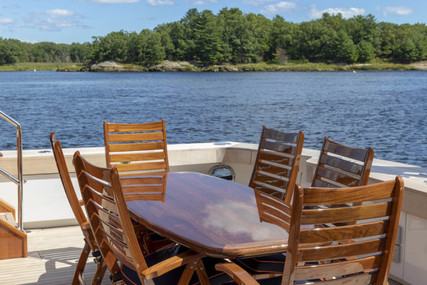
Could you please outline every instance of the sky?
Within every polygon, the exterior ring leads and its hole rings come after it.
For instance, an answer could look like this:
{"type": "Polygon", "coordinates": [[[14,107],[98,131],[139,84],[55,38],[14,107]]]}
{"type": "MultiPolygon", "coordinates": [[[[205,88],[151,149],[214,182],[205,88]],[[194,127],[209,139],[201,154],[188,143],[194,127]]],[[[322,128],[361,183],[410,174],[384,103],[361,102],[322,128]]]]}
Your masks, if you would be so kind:
{"type": "Polygon", "coordinates": [[[427,0],[421,0],[322,0],[289,0],[285,1],[275,0],[133,0],[0,0],[0,37],[17,39],[21,41],[33,43],[47,41],[58,43],[92,42],[92,36],[104,36],[115,31],[139,32],[144,29],[152,29],[161,24],[180,20],[190,8],[196,8],[200,11],[209,10],[216,14],[224,7],[233,8],[238,8],[246,14],[250,13],[261,14],[271,19],[276,15],[281,15],[287,21],[298,23],[318,19],[325,11],[333,14],[340,13],[346,18],[350,18],[356,15],[364,15],[373,14],[378,22],[382,21],[400,24],[407,23],[411,24],[427,22],[427,0]]]}

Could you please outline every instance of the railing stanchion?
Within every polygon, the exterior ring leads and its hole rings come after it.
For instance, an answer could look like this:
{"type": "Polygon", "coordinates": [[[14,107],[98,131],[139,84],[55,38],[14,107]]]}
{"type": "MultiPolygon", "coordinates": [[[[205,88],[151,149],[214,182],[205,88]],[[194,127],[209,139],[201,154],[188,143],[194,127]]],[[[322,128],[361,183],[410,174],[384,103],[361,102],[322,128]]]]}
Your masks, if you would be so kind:
{"type": "Polygon", "coordinates": [[[16,127],[17,145],[17,177],[15,177],[4,170],[0,168],[0,174],[2,174],[6,177],[13,182],[18,185],[18,228],[23,231],[23,182],[24,184],[23,175],[23,169],[22,162],[23,158],[22,153],[23,148],[22,147],[22,130],[20,124],[12,118],[6,114],[0,111],[0,117],[4,119],[11,124],[16,127]]]}

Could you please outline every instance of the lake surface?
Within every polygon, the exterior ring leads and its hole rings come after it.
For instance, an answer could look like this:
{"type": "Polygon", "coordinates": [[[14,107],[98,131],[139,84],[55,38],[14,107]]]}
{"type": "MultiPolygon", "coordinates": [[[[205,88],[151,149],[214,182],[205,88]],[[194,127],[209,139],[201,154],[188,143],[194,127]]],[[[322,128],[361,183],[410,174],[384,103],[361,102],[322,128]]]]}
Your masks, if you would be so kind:
{"type": "MultiPolygon", "coordinates": [[[[289,132],[301,130],[305,131],[304,147],[320,149],[324,135],[343,144],[359,147],[371,146],[375,152],[375,157],[427,167],[427,71],[356,72],[289,72],[235,73],[63,73],[51,71],[31,72],[0,72],[0,109],[18,121],[22,125],[24,149],[50,148],[49,133],[54,130],[64,147],[103,146],[103,121],[118,122],[145,122],[166,119],[167,137],[170,144],[177,143],[231,141],[258,143],[262,125],[289,132]]],[[[0,150],[16,148],[15,129],[0,120],[0,150]]]]}

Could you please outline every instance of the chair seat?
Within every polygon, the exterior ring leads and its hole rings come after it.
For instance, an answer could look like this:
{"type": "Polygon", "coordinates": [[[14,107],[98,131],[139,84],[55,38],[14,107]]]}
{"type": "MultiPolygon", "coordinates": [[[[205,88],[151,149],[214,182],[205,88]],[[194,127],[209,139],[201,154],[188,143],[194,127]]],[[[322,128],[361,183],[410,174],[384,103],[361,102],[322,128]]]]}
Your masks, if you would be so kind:
{"type": "Polygon", "coordinates": [[[233,261],[251,274],[251,275],[262,274],[282,274],[283,272],[286,257],[286,253],[278,253],[270,255],[258,257],[248,258],[240,258],[233,261]]]}
{"type": "MultiPolygon", "coordinates": [[[[148,267],[152,266],[159,262],[182,253],[189,249],[185,247],[177,244],[177,246],[159,251],[144,257],[148,267]]],[[[154,279],[156,284],[177,284],[184,270],[184,266],[181,266],[158,277],[154,279]]],[[[122,280],[127,284],[137,284],[142,285],[140,281],[136,272],[127,266],[123,265],[122,270],[122,280]]]]}

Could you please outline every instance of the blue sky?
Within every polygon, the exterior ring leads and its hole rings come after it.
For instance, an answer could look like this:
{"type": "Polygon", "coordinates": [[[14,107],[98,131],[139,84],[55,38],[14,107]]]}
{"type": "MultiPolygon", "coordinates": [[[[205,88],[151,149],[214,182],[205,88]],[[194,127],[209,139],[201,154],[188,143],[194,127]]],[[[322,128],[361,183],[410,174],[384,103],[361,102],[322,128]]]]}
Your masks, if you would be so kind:
{"type": "Polygon", "coordinates": [[[357,15],[373,14],[377,20],[400,24],[407,23],[427,23],[427,0],[383,0],[379,1],[367,0],[354,1],[346,0],[325,0],[321,1],[311,0],[289,0],[283,1],[269,0],[129,0],[0,0],[0,38],[12,38],[28,42],[52,41],[57,43],[92,42],[92,36],[104,36],[111,32],[123,30],[130,32],[139,32],[144,28],[152,29],[160,24],[180,20],[190,8],[196,8],[200,11],[207,9],[216,13],[224,7],[239,8],[245,13],[251,13],[262,14],[269,18],[279,15],[283,16],[287,21],[296,22],[308,21],[321,17],[323,12],[336,13],[340,12],[347,18],[357,15]]]}

